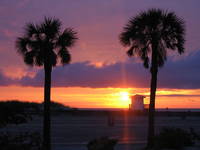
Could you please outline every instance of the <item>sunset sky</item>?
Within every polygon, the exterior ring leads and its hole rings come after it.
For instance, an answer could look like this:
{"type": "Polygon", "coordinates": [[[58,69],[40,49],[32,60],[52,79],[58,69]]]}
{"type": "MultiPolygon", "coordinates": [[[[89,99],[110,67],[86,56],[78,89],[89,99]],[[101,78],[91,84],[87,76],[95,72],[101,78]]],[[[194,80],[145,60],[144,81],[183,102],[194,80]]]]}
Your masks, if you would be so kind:
{"type": "Polygon", "coordinates": [[[17,54],[15,46],[16,38],[23,35],[24,28],[25,24],[30,22],[39,23],[47,16],[59,18],[62,22],[63,28],[72,27],[78,32],[79,39],[75,47],[70,49],[72,60],[71,64],[54,68],[52,74],[52,100],[60,102],[74,107],[85,108],[98,108],[102,107],[113,108],[124,108],[128,107],[129,100],[125,97],[128,95],[141,94],[146,96],[145,103],[148,103],[149,95],[150,74],[149,70],[145,69],[139,59],[135,58],[129,58],[126,54],[125,48],[120,45],[119,40],[119,35],[129,18],[136,15],[141,11],[151,8],[159,8],[175,12],[180,17],[184,19],[186,23],[186,36],[185,53],[181,56],[176,53],[169,52],[167,61],[164,66],[159,70],[158,79],[158,86],[156,104],[156,108],[200,108],[200,27],[199,10],[200,0],[104,0],[23,0],[0,0],[0,86],[0,100],[11,100],[16,99],[21,100],[43,102],[43,85],[44,73],[42,68],[36,67],[32,68],[25,65],[22,58],[17,54]]]}

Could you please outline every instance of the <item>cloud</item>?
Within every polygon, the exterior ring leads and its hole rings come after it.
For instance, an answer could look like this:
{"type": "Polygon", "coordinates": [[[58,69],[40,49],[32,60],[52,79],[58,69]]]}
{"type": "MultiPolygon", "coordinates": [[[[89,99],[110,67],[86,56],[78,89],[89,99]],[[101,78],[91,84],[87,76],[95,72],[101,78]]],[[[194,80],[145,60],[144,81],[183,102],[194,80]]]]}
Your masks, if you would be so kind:
{"type": "Polygon", "coordinates": [[[169,95],[155,95],[158,97],[200,97],[200,94],[187,94],[189,95],[185,94],[169,94],[171,95],[167,94],[169,95]]]}
{"type": "MultiPolygon", "coordinates": [[[[52,77],[52,85],[56,87],[72,87],[76,86],[81,87],[89,87],[93,88],[108,87],[125,87],[130,86],[132,85],[136,87],[140,86],[141,87],[145,87],[146,85],[142,77],[148,78],[148,75],[146,70],[141,67],[136,63],[134,64],[130,62],[124,63],[117,63],[110,65],[103,66],[99,68],[92,65],[88,62],[85,62],[81,63],[76,63],[63,67],[61,66],[57,67],[53,70],[52,77]],[[142,74],[145,76],[140,76],[140,74],[142,74]]],[[[23,77],[19,82],[21,85],[26,86],[41,86],[43,85],[43,81],[44,75],[43,70],[39,70],[39,71],[34,78],[27,77],[23,77]]]]}
{"type": "MultiPolygon", "coordinates": [[[[124,62],[120,62],[113,64],[100,67],[96,67],[92,65],[88,62],[78,63],[74,63],[64,67],[60,66],[54,69],[52,75],[52,85],[55,87],[76,87],[74,86],[83,87],[99,88],[108,87],[126,87],[145,88],[149,87],[150,79],[150,74],[149,70],[144,69],[141,63],[138,63],[135,59],[131,59],[124,62]]],[[[164,67],[159,70],[158,77],[158,88],[166,88],[189,89],[196,89],[200,88],[200,51],[197,51],[184,58],[175,61],[171,58],[167,61],[164,67]]],[[[44,76],[43,70],[39,70],[34,78],[28,77],[23,77],[18,83],[24,86],[43,86],[43,82],[44,76]]]]}
{"type": "Polygon", "coordinates": [[[16,81],[4,75],[2,71],[0,69],[0,86],[5,86],[13,84],[17,83],[16,82],[16,81]]]}
{"type": "Polygon", "coordinates": [[[200,51],[195,51],[197,52],[192,52],[189,56],[185,57],[182,59],[175,61],[169,60],[164,67],[164,68],[161,69],[159,74],[158,77],[158,83],[159,87],[170,88],[189,89],[195,89],[200,88],[200,51]]]}

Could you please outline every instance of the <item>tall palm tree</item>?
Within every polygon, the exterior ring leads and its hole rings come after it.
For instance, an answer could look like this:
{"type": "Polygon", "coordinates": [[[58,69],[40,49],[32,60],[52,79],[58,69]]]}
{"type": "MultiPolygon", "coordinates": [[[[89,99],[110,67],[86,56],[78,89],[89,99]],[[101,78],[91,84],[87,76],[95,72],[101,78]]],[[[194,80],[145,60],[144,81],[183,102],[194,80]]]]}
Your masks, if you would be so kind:
{"type": "Polygon", "coordinates": [[[16,42],[16,46],[17,50],[23,57],[25,64],[32,66],[43,66],[45,74],[44,91],[44,111],[43,134],[43,144],[44,150],[51,150],[51,136],[50,132],[51,126],[50,116],[51,84],[51,77],[52,67],[54,67],[58,64],[58,60],[64,65],[69,63],[71,59],[70,52],[69,54],[68,48],[71,48],[75,43],[77,39],[77,33],[71,28],[67,28],[61,33],[61,21],[58,19],[45,17],[43,22],[39,24],[28,23],[25,27],[25,31],[23,36],[17,38],[16,42]]]}
{"type": "Polygon", "coordinates": [[[173,50],[177,50],[180,55],[184,52],[185,34],[185,27],[184,22],[181,18],[177,17],[174,12],[169,12],[158,9],[151,9],[145,12],[142,12],[136,16],[130,19],[120,35],[120,41],[122,45],[129,48],[127,52],[128,56],[132,56],[136,55],[140,57],[143,62],[144,68],[149,68],[149,64],[150,66],[151,77],[150,92],[149,118],[148,127],[148,138],[147,136],[148,141],[147,146],[151,148],[154,146],[154,124],[155,104],[155,100],[157,84],[157,78],[158,68],[163,66],[167,58],[167,50],[169,49],[173,50]]]}

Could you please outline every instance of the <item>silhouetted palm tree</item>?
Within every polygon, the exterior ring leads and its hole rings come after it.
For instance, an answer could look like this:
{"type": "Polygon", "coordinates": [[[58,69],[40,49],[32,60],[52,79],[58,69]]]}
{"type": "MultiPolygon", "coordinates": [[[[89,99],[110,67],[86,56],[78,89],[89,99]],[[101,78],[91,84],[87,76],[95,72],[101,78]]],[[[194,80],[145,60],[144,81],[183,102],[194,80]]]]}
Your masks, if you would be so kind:
{"type": "Polygon", "coordinates": [[[25,26],[25,34],[21,37],[17,38],[16,42],[16,46],[18,51],[23,57],[26,64],[30,66],[43,66],[45,74],[44,91],[44,111],[43,134],[43,144],[45,150],[51,150],[51,137],[50,130],[51,126],[50,115],[50,111],[51,77],[52,67],[56,66],[59,59],[60,63],[64,65],[69,63],[71,59],[68,49],[72,47],[75,43],[77,39],[76,35],[77,33],[70,28],[66,28],[62,33],[61,30],[61,21],[58,19],[45,17],[44,21],[40,24],[36,24],[30,23],[25,26]]]}
{"type": "Polygon", "coordinates": [[[167,58],[167,50],[169,49],[173,50],[177,50],[180,54],[184,52],[185,34],[185,27],[184,22],[181,18],[177,17],[174,12],[169,12],[158,9],[152,9],[141,13],[135,17],[131,18],[126,26],[124,27],[123,31],[120,35],[120,40],[124,47],[129,47],[127,54],[130,56],[136,55],[140,57],[143,62],[145,68],[149,68],[150,63],[151,81],[150,98],[149,117],[148,140],[148,147],[154,147],[154,125],[155,103],[155,99],[157,84],[157,76],[158,68],[163,66],[167,58]]]}

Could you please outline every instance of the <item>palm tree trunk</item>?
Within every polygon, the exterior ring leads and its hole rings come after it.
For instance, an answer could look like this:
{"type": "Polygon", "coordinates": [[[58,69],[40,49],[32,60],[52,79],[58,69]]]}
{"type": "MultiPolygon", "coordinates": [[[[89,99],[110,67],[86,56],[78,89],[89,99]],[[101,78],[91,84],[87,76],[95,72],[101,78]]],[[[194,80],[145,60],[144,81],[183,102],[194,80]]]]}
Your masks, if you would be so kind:
{"type": "Polygon", "coordinates": [[[51,76],[52,66],[48,64],[47,64],[45,66],[44,64],[45,76],[44,95],[44,112],[43,133],[43,149],[46,150],[51,150],[51,128],[50,111],[50,106],[51,94],[50,96],[51,92],[51,76]]]}
{"type": "Polygon", "coordinates": [[[155,126],[155,120],[154,122],[155,114],[155,99],[156,95],[157,81],[157,74],[158,70],[157,59],[157,43],[153,43],[155,44],[152,44],[152,58],[151,75],[151,81],[150,98],[149,112],[148,129],[148,138],[147,136],[148,140],[147,147],[149,148],[153,148],[154,146],[154,142],[155,126]]]}

